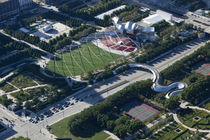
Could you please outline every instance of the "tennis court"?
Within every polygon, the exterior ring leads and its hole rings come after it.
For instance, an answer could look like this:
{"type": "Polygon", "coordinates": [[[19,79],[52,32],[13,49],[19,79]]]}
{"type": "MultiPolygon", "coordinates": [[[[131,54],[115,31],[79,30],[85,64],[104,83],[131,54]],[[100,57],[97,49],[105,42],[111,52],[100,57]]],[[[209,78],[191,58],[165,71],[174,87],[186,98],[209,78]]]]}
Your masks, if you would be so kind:
{"type": "Polygon", "coordinates": [[[205,64],[200,64],[196,69],[196,71],[200,73],[205,76],[210,75],[210,65],[208,62],[207,64],[203,63],[205,64]]]}
{"type": "Polygon", "coordinates": [[[126,113],[130,116],[134,118],[138,119],[143,122],[147,121],[149,119],[155,115],[159,113],[159,111],[146,104],[142,104],[137,102],[134,102],[130,103],[123,108],[126,113]]]}

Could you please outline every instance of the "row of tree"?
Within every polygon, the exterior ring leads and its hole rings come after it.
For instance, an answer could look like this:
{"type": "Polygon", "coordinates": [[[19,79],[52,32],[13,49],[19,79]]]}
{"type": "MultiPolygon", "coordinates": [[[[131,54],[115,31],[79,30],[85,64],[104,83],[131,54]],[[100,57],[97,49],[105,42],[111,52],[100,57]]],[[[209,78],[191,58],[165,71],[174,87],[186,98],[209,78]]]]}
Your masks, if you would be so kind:
{"type": "Polygon", "coordinates": [[[36,45],[40,42],[40,38],[37,36],[30,36],[29,34],[21,32],[17,32],[11,28],[7,27],[5,29],[4,27],[4,32],[20,40],[23,40],[32,44],[36,45]]]}
{"type": "Polygon", "coordinates": [[[34,45],[36,45],[43,49],[44,50],[48,51],[49,52],[55,52],[55,51],[63,48],[67,45],[71,44],[72,42],[71,38],[66,36],[66,34],[61,35],[57,37],[54,39],[53,39],[48,43],[44,41],[41,41],[39,37],[37,36],[32,36],[28,34],[20,32],[18,32],[14,30],[11,28],[8,27],[4,29],[5,33],[6,33],[20,40],[23,40],[34,45]]]}
{"type": "Polygon", "coordinates": [[[161,73],[165,80],[166,79],[176,81],[183,79],[185,77],[186,73],[190,73],[191,72],[193,67],[200,62],[209,63],[210,61],[210,43],[207,43],[206,45],[197,50],[192,54],[178,61],[174,64],[169,67],[161,72],[161,73]],[[176,75],[174,74],[175,72],[176,74],[176,75]]]}
{"type": "Polygon", "coordinates": [[[110,15],[104,15],[104,19],[95,19],[95,23],[100,26],[106,27],[111,25],[112,23],[112,17],[117,16],[121,19],[122,22],[130,21],[135,22],[141,21],[144,18],[148,16],[149,16],[149,12],[144,12],[140,11],[139,7],[138,7],[134,5],[129,5],[125,7],[125,8],[115,11],[110,15]]]}
{"type": "Polygon", "coordinates": [[[67,26],[74,27],[78,27],[82,25],[83,24],[85,23],[83,21],[72,18],[71,18],[60,13],[55,12],[51,11],[50,11],[48,12],[47,12],[43,14],[42,13],[42,18],[50,19],[54,19],[55,20],[63,23],[67,25],[67,26]]]}
{"type": "Polygon", "coordinates": [[[68,26],[72,27],[76,27],[81,26],[82,23],[84,23],[83,21],[72,18],[68,17],[70,16],[65,16],[64,14],[53,11],[49,11],[47,12],[42,14],[38,16],[32,16],[28,14],[29,15],[19,16],[17,20],[20,25],[26,27],[30,26],[31,24],[37,22],[37,21],[41,21],[43,19],[52,19],[60,22],[67,25],[68,26]]]}
{"type": "Polygon", "coordinates": [[[92,33],[95,33],[96,32],[96,28],[92,26],[87,25],[83,25],[79,27],[78,27],[75,29],[70,31],[69,34],[69,35],[72,39],[77,40],[81,39],[83,37],[87,36],[92,33]]]}
{"type": "Polygon", "coordinates": [[[121,5],[123,3],[119,0],[105,0],[107,1],[102,1],[98,3],[92,7],[89,7],[76,10],[71,9],[70,6],[66,5],[62,5],[59,9],[61,11],[70,15],[71,16],[75,17],[79,17],[85,20],[94,20],[94,17],[97,15],[107,11],[121,5]]]}
{"type": "Polygon", "coordinates": [[[31,48],[26,44],[17,42],[17,41],[12,40],[7,37],[3,35],[1,35],[0,38],[0,55],[3,55],[8,54],[9,56],[9,52],[16,50],[18,51],[12,55],[8,57],[5,57],[5,59],[1,59],[0,62],[0,66],[4,66],[19,60],[21,60],[21,59],[30,57],[35,58],[42,56],[40,55],[45,55],[44,53],[38,50],[33,49],[31,48]]]}
{"type": "Polygon", "coordinates": [[[4,59],[1,59],[0,61],[0,65],[1,67],[4,66],[8,65],[17,61],[22,60],[22,59],[31,57],[34,58],[40,57],[42,55],[46,55],[40,51],[34,49],[28,48],[24,49],[19,51],[15,54],[11,56],[4,59]]]}

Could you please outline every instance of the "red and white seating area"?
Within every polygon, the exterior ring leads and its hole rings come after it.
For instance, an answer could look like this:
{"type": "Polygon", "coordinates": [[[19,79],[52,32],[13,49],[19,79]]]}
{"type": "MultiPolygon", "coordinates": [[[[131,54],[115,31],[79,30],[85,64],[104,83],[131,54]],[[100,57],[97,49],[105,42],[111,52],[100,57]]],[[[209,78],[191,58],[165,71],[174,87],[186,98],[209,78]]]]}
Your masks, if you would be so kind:
{"type": "Polygon", "coordinates": [[[112,36],[107,36],[99,39],[101,43],[105,46],[115,50],[127,52],[132,52],[136,49],[136,45],[128,38],[124,37],[112,36]]]}

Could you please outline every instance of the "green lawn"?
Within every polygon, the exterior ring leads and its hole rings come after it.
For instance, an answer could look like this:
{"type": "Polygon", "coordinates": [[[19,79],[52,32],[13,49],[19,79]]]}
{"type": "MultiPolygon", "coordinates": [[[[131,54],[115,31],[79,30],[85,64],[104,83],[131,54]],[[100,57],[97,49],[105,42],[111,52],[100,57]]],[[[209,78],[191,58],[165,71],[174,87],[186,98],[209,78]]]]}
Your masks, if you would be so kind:
{"type": "Polygon", "coordinates": [[[36,86],[37,84],[30,78],[24,75],[18,75],[18,76],[11,80],[10,83],[14,85],[19,88],[24,88],[32,86],[36,86]]]}
{"type": "Polygon", "coordinates": [[[209,101],[202,105],[201,107],[206,109],[209,110],[210,110],[210,99],[209,101]]]}
{"type": "Polygon", "coordinates": [[[17,89],[12,86],[6,83],[2,83],[4,84],[1,84],[0,89],[6,92],[10,92],[15,90],[17,89]]]}
{"type": "Polygon", "coordinates": [[[175,138],[182,133],[184,133],[186,129],[174,122],[174,123],[169,125],[169,126],[162,130],[158,133],[154,135],[154,136],[149,139],[154,140],[171,140],[175,138]],[[178,128],[182,130],[180,133],[178,133],[174,131],[178,128]]]}
{"type": "Polygon", "coordinates": [[[121,57],[123,57],[122,56],[107,52],[107,51],[101,49],[95,45],[91,42],[90,42],[86,44],[82,44],[81,47],[74,50],[70,53],[71,52],[67,52],[62,55],[58,55],[56,61],[51,61],[47,64],[47,68],[58,74],[63,75],[70,76],[71,74],[74,75],[80,75],[83,73],[85,73],[94,70],[99,69],[113,61],[121,57]]]}
{"type": "Polygon", "coordinates": [[[75,140],[104,140],[109,137],[109,135],[102,131],[101,131],[97,133],[93,136],[88,138],[84,138],[78,137],[75,136],[70,133],[67,127],[68,122],[71,116],[69,117],[68,117],[50,126],[51,130],[50,128],[51,133],[52,133],[56,136],[60,138],[73,138],[75,140]]]}
{"type": "Polygon", "coordinates": [[[201,137],[205,136],[207,133],[205,133],[195,132],[188,130],[186,131],[181,135],[177,138],[174,140],[183,140],[192,139],[193,138],[197,140],[202,138],[201,137]]]}
{"type": "MultiPolygon", "coordinates": [[[[210,117],[208,113],[204,111],[196,110],[192,110],[191,112],[187,112],[182,114],[178,114],[178,116],[181,122],[190,127],[192,127],[198,129],[210,129],[210,117]],[[197,116],[201,119],[198,121],[196,121],[192,118],[196,117],[197,116]]],[[[184,109],[183,112],[185,111],[184,109]]]]}

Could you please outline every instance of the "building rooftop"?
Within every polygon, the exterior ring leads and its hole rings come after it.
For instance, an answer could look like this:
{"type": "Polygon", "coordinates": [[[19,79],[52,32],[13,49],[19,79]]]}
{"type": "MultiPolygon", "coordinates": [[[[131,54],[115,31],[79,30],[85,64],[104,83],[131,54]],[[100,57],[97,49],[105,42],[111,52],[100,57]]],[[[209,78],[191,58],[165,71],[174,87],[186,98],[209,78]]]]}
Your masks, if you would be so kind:
{"type": "Polygon", "coordinates": [[[42,29],[46,32],[47,32],[52,29],[53,29],[52,25],[47,25],[42,29]]]}
{"type": "Polygon", "coordinates": [[[143,30],[143,32],[149,33],[150,32],[155,32],[155,28],[153,27],[145,27],[143,30]]]}
{"type": "Polygon", "coordinates": [[[152,24],[156,24],[164,20],[159,14],[156,14],[152,15],[143,19],[143,22],[149,24],[154,25],[152,24]]]}
{"type": "Polygon", "coordinates": [[[119,22],[119,17],[113,17],[112,20],[114,24],[118,24],[119,22]]]}

